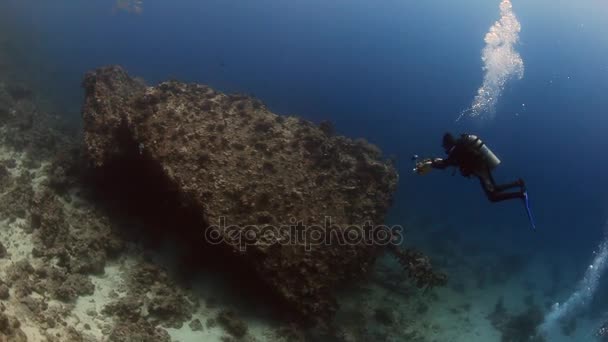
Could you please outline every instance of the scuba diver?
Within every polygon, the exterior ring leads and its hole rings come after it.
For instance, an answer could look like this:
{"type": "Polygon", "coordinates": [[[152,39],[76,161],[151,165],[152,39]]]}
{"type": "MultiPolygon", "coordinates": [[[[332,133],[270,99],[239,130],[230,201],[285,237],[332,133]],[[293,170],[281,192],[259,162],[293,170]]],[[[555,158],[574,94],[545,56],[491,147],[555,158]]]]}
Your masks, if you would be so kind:
{"type": "MultiPolygon", "coordinates": [[[[462,134],[457,140],[451,133],[445,133],[443,137],[443,141],[442,145],[447,155],[446,159],[439,158],[427,159],[417,162],[414,171],[422,175],[430,171],[431,168],[440,169],[445,169],[451,166],[459,168],[461,174],[466,177],[473,175],[479,179],[487,197],[492,202],[498,202],[511,199],[524,199],[528,208],[527,195],[524,181],[520,178],[514,182],[506,184],[497,185],[492,175],[492,170],[498,166],[501,162],[491,150],[477,136],[468,134],[462,134]],[[506,192],[504,191],[518,187],[519,191],[506,192]]],[[[417,156],[414,156],[414,160],[417,160],[417,156]]]]}

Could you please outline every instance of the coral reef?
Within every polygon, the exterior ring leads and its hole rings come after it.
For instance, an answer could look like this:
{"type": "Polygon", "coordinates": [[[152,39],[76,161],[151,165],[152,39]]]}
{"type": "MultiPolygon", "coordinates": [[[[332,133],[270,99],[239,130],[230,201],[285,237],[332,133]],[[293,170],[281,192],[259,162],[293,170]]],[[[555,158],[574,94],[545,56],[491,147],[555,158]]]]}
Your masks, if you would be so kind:
{"type": "Polygon", "coordinates": [[[193,330],[191,331],[200,331],[204,329],[202,324],[200,320],[198,319],[194,319],[189,323],[189,327],[193,330]]]}
{"type": "Polygon", "coordinates": [[[159,272],[148,272],[157,281],[127,287],[129,296],[139,299],[146,296],[153,314],[134,324],[128,321],[113,323],[91,311],[96,318],[87,322],[81,322],[84,312],[79,312],[83,297],[88,297],[87,301],[94,303],[99,290],[93,282],[91,276],[104,277],[107,262],[124,253],[127,241],[116,233],[117,222],[111,221],[104,208],[95,204],[88,198],[79,150],[81,145],[78,134],[70,131],[37,102],[32,90],[21,84],[0,79],[0,167],[0,212],[3,218],[0,227],[1,242],[0,251],[0,340],[17,341],[36,340],[53,341],[95,341],[103,333],[112,341],[155,340],[169,339],[167,333],[156,325],[177,325],[190,316],[180,314],[191,307],[183,304],[184,292],[170,287],[168,278],[159,276],[159,272]]]}
{"type": "Polygon", "coordinates": [[[247,334],[248,328],[246,324],[236,316],[234,312],[228,310],[224,310],[219,313],[216,319],[219,324],[229,333],[233,336],[237,338],[241,338],[247,334]]]}
{"type": "MultiPolygon", "coordinates": [[[[368,221],[373,226],[382,223],[398,177],[391,163],[381,160],[380,150],[366,142],[339,137],[330,122],[322,122],[318,127],[301,119],[272,115],[260,101],[241,95],[225,95],[203,86],[168,81],[156,87],[147,87],[116,68],[108,68],[86,76],[86,90],[84,147],[78,133],[69,130],[39,102],[40,95],[23,82],[8,82],[0,75],[0,212],[0,340],[93,341],[171,341],[168,331],[184,327],[200,334],[225,330],[224,340],[255,339],[253,326],[248,327],[240,311],[221,307],[226,304],[212,297],[202,311],[183,274],[198,270],[189,266],[203,264],[234,273],[238,283],[244,280],[248,286],[238,289],[242,292],[267,289],[273,299],[301,317],[326,323],[336,309],[334,290],[366,273],[384,247],[362,243],[347,244],[343,235],[345,227],[357,226],[362,234],[368,221]],[[280,230],[253,238],[232,241],[226,231],[221,245],[203,243],[204,231],[224,216],[230,225],[252,224],[263,227],[301,221],[304,226],[325,225],[325,216],[332,217],[332,229],[339,233],[335,244],[282,243],[287,231],[280,230]],[[180,237],[178,250],[189,258],[188,266],[181,265],[171,274],[149,255],[158,251],[158,233],[180,237]],[[213,319],[195,314],[206,311],[213,319]]],[[[424,288],[438,283],[426,258],[414,251],[402,250],[405,270],[424,288]]],[[[287,340],[306,340],[301,326],[292,323],[276,330],[277,337],[287,340]]],[[[396,334],[404,319],[397,313],[384,323],[396,334]]],[[[385,337],[386,332],[372,331],[365,336],[385,337]]],[[[392,304],[383,304],[376,319],[384,320],[383,310],[392,304]]],[[[365,317],[373,322],[374,314],[365,317]]]]}
{"type": "Polygon", "coordinates": [[[141,262],[135,265],[129,276],[125,291],[121,297],[116,294],[116,298],[102,309],[101,313],[112,318],[119,323],[113,326],[109,333],[109,341],[131,341],[136,340],[149,341],[171,341],[167,331],[161,327],[181,328],[183,324],[189,320],[197,305],[190,300],[188,294],[173,282],[164,270],[158,266],[147,262],[141,262]]]}
{"type": "Polygon", "coordinates": [[[534,306],[530,307],[525,311],[517,315],[512,315],[508,314],[504,307],[502,296],[497,302],[494,310],[488,317],[494,327],[501,332],[501,342],[541,342],[545,341],[544,337],[537,333],[537,328],[542,322],[544,317],[543,313],[539,308],[534,306]]]}
{"type": "MultiPolygon", "coordinates": [[[[301,119],[279,116],[268,111],[262,103],[246,96],[221,94],[206,86],[170,81],[150,88],[131,78],[120,67],[106,67],[87,74],[84,83],[86,94],[83,110],[85,151],[88,159],[100,175],[121,175],[114,170],[138,169],[141,175],[127,174],[123,182],[134,182],[150,176],[165,200],[180,202],[180,217],[191,217],[179,223],[197,232],[201,243],[205,236],[215,236],[223,249],[227,250],[243,265],[254,270],[255,282],[264,282],[284,304],[302,317],[322,321],[332,316],[336,306],[332,292],[342,283],[366,272],[382,248],[379,244],[335,240],[331,243],[307,240],[306,232],[296,241],[292,227],[322,227],[324,232],[333,231],[341,238],[348,227],[355,233],[365,237],[367,222],[373,227],[382,223],[397,182],[397,175],[392,165],[381,160],[381,151],[368,143],[331,135],[331,128],[324,123],[323,129],[301,119]],[[327,227],[327,218],[331,218],[331,226],[327,227]]],[[[415,273],[427,268],[423,262],[410,270],[415,273]]],[[[159,229],[186,229],[173,227],[170,219],[167,226],[159,229]]],[[[134,193],[132,200],[146,201],[134,193]]],[[[169,217],[176,217],[166,209],[169,217]]],[[[410,258],[408,264],[419,258],[410,258]]]]}
{"type": "Polygon", "coordinates": [[[113,328],[108,337],[109,342],[120,342],[143,341],[147,341],[170,342],[171,340],[169,334],[164,330],[162,328],[156,327],[151,323],[146,320],[142,319],[134,322],[130,321],[119,321],[113,328]]]}
{"type": "Polygon", "coordinates": [[[400,248],[392,244],[389,249],[404,269],[408,271],[409,275],[416,283],[419,288],[425,288],[439,286],[444,286],[447,282],[447,275],[443,273],[434,271],[429,258],[420,252],[412,249],[406,249],[400,248]]]}
{"type": "Polygon", "coordinates": [[[158,323],[162,324],[165,326],[179,328],[186,321],[190,319],[192,313],[198,305],[198,302],[188,298],[188,294],[177,285],[168,275],[166,271],[153,264],[147,263],[139,263],[132,274],[129,283],[129,292],[128,296],[136,296],[143,299],[148,316],[158,323]]]}
{"type": "Polygon", "coordinates": [[[27,342],[27,337],[20,328],[20,323],[15,317],[8,315],[4,314],[5,308],[2,304],[0,307],[0,341],[27,342]]]}

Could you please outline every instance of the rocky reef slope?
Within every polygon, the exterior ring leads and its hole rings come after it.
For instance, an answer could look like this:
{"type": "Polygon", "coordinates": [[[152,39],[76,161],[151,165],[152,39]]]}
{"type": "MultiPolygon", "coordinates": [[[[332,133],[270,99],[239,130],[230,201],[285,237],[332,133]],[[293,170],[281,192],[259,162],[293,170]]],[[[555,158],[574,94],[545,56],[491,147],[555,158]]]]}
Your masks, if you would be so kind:
{"type": "Polygon", "coordinates": [[[138,182],[138,178],[152,178],[146,182],[160,188],[157,198],[179,202],[179,208],[166,211],[162,230],[185,230],[204,248],[217,244],[238,263],[253,270],[253,281],[261,281],[292,311],[309,319],[330,318],[336,307],[332,292],[344,281],[358,277],[367,270],[383,246],[364,238],[382,223],[398,179],[397,174],[391,163],[382,160],[379,149],[361,140],[356,141],[332,134],[328,125],[319,127],[301,119],[272,114],[261,102],[247,96],[222,94],[206,86],[169,81],[150,88],[132,78],[120,67],[107,67],[88,73],[84,82],[86,97],[83,109],[86,156],[107,184],[113,182],[138,182]],[[128,179],[117,179],[117,170],[136,169],[142,174],[126,173],[128,179]]]}
{"type": "MultiPolygon", "coordinates": [[[[258,101],[244,96],[220,94],[206,87],[169,82],[150,88],[132,79],[119,68],[104,68],[86,76],[85,137],[61,124],[61,118],[29,82],[0,73],[0,288],[0,341],[149,341],[192,340],[303,340],[305,331],[290,322],[300,317],[326,322],[336,308],[333,291],[349,279],[359,280],[383,248],[358,241],[356,236],[382,221],[398,176],[390,164],[381,160],[379,151],[367,143],[334,136],[329,124],[315,125],[298,119],[273,115],[258,101]],[[269,315],[281,314],[260,324],[258,310],[274,304],[284,305],[287,310],[267,310],[269,315]],[[332,245],[321,244],[319,233],[335,232],[332,245]],[[325,228],[325,217],[331,217],[335,230],[325,228]],[[249,316],[249,308],[255,308],[256,321],[249,316]],[[300,222],[295,229],[280,226],[300,222]],[[241,304],[254,299],[254,306],[241,304]],[[320,228],[304,230],[316,223],[320,228]]],[[[427,258],[416,251],[389,247],[418,286],[434,285],[446,280],[433,272],[427,258]]],[[[360,321],[341,321],[337,315],[332,336],[345,336],[353,328],[369,338],[360,321]]],[[[410,298],[394,297],[394,301],[410,306],[410,298]]],[[[17,77],[25,71],[10,66],[17,77]]],[[[342,311],[349,305],[341,297],[342,311]]],[[[0,61],[12,61],[4,57],[0,48],[0,61]]],[[[366,290],[360,295],[371,300],[366,290]]]]}

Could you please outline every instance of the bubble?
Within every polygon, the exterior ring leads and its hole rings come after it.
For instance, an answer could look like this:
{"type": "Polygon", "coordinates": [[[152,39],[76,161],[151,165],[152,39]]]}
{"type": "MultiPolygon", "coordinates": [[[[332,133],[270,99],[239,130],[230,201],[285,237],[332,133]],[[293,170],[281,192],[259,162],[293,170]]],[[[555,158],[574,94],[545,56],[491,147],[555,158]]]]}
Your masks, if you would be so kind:
{"type": "Polygon", "coordinates": [[[540,327],[540,332],[546,335],[552,331],[556,330],[556,323],[579,312],[586,307],[595,294],[599,286],[601,278],[608,264],[608,235],[601,244],[597,253],[593,253],[594,257],[593,262],[588,266],[583,278],[576,289],[568,299],[560,305],[555,304],[552,308],[550,312],[546,315],[543,323],[540,327]]]}
{"type": "Polygon", "coordinates": [[[121,11],[133,14],[141,14],[143,11],[143,0],[116,0],[115,4],[114,5],[114,11],[121,11]]]}
{"type": "Polygon", "coordinates": [[[501,18],[492,26],[484,38],[486,45],[482,51],[482,56],[484,76],[483,84],[478,90],[476,95],[470,107],[461,113],[458,120],[465,114],[471,117],[477,117],[483,114],[494,115],[496,104],[507,82],[513,78],[522,79],[524,72],[524,64],[522,59],[518,52],[514,50],[514,45],[518,42],[521,29],[521,25],[512,10],[512,3],[508,0],[503,0],[500,5],[501,18]]]}

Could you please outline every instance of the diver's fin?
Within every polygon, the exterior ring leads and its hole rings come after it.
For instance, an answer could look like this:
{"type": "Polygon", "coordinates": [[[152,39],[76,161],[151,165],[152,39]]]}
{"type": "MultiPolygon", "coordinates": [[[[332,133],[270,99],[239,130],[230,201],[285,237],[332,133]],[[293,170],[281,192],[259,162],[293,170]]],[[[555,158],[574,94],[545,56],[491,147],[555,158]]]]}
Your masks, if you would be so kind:
{"type": "Polygon", "coordinates": [[[523,198],[528,218],[530,222],[531,226],[533,230],[536,230],[536,228],[534,220],[530,207],[528,192],[526,191],[524,191],[523,196],[524,194],[524,198],[523,198]]]}

